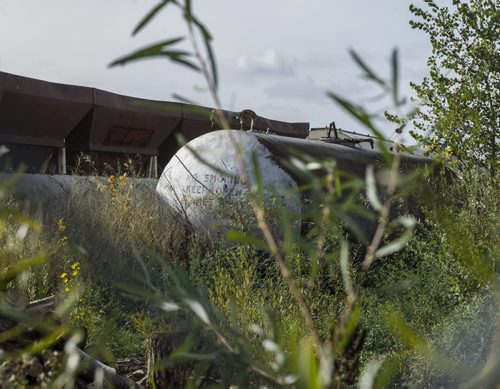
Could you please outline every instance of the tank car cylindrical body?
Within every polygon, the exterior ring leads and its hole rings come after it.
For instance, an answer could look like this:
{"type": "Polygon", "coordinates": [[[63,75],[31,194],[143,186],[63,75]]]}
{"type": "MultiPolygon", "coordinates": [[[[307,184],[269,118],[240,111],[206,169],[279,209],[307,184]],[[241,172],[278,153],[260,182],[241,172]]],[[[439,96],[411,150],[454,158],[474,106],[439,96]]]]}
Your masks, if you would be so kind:
{"type": "MultiPolygon", "coordinates": [[[[299,139],[255,132],[248,132],[233,130],[220,130],[203,135],[193,140],[178,151],[167,165],[160,179],[156,190],[159,197],[170,207],[183,214],[195,228],[206,228],[211,224],[221,222],[220,198],[228,200],[230,204],[238,204],[255,182],[255,175],[252,171],[252,159],[257,162],[262,178],[265,201],[271,208],[276,207],[276,198],[292,217],[295,222],[299,224],[303,201],[302,194],[298,189],[303,182],[302,178],[286,167],[285,160],[298,153],[308,155],[320,160],[335,160],[338,169],[353,176],[364,177],[368,165],[382,166],[385,161],[379,152],[355,147],[318,141],[299,139]],[[236,151],[239,147],[241,156],[249,178],[249,184],[241,182],[241,164],[236,151]]],[[[417,166],[427,163],[427,159],[406,154],[401,156],[401,166],[405,168],[417,166]]]]}

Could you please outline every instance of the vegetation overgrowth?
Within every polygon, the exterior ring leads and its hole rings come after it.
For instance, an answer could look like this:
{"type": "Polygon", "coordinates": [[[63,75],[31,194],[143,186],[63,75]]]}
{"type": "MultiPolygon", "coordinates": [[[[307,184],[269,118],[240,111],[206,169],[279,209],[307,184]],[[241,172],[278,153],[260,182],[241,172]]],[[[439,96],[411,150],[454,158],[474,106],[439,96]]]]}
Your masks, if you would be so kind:
{"type": "MultiPolygon", "coordinates": [[[[257,180],[248,192],[255,218],[242,218],[228,235],[233,241],[208,242],[180,218],[159,210],[152,185],[143,184],[124,173],[89,179],[87,184],[72,188],[60,200],[39,208],[8,196],[5,185],[0,189],[4,202],[0,219],[2,300],[44,297],[55,292],[61,302],[72,301],[60,315],[66,333],[83,326],[88,332],[86,350],[113,365],[113,358],[148,352],[156,363],[151,366],[150,384],[162,386],[162,371],[186,385],[329,387],[356,385],[363,387],[405,386],[428,387],[493,387],[499,381],[499,285],[498,186],[495,174],[485,179],[485,170],[468,162],[466,170],[457,169],[451,174],[404,177],[398,173],[398,157],[386,154],[389,180],[375,185],[373,172],[369,170],[365,180],[340,180],[335,164],[306,158],[294,160],[289,167],[310,178],[307,226],[300,235],[288,228],[286,212],[281,212],[284,236],[280,243],[269,232],[261,186],[257,180]],[[388,218],[390,209],[406,201],[402,190],[411,181],[413,198],[419,198],[420,217],[388,218]],[[374,237],[366,242],[357,238],[349,217],[354,211],[378,221],[374,237]],[[249,221],[255,222],[262,231],[261,238],[253,236],[255,229],[249,221]],[[376,192],[382,185],[386,194],[382,203],[376,192]],[[320,169],[327,173],[319,179],[312,173],[320,169]],[[29,212],[34,222],[22,215],[29,212]]],[[[205,74],[211,91],[217,98],[217,72],[208,29],[193,15],[190,2],[163,1],[143,19],[134,32],[139,32],[169,4],[182,8],[195,52],[178,56],[167,48],[180,40],[168,40],[155,51],[141,50],[116,62],[122,64],[149,56],[166,56],[205,74]],[[208,52],[205,60],[195,40],[201,37],[208,52]]],[[[366,74],[394,96],[394,107],[402,109],[403,101],[397,94],[397,52],[393,53],[392,81],[386,82],[355,54],[355,58],[366,74]]],[[[367,111],[332,92],[330,96],[376,134],[380,134],[367,111]]],[[[55,365],[54,375],[35,382],[70,386],[76,371],[68,371],[68,360],[55,365]]],[[[14,374],[21,361],[18,353],[3,359],[0,377],[23,386],[23,376],[14,374]]],[[[461,166],[469,154],[446,153],[451,143],[443,142],[441,153],[451,169],[461,166]]],[[[489,148],[483,151],[489,168],[497,163],[489,148]]],[[[440,127],[439,138],[446,140],[451,127],[440,127]]],[[[230,203],[221,203],[221,212],[235,213],[230,203]]],[[[388,113],[388,118],[405,123],[416,113],[402,119],[388,113]]],[[[259,170],[258,165],[242,166],[241,175],[248,169],[259,170]]],[[[1,314],[10,314],[4,304],[1,314]]]]}
{"type": "MultiPolygon", "coordinates": [[[[3,255],[2,267],[6,268],[24,258],[45,251],[48,260],[39,267],[28,269],[10,287],[32,299],[55,293],[63,297],[69,292],[68,287],[80,286],[79,298],[68,313],[67,320],[75,327],[86,327],[89,333],[87,349],[95,348],[98,355],[119,357],[144,353],[148,338],[163,328],[172,328],[176,320],[193,322],[193,314],[171,316],[162,310],[156,298],[163,296],[163,302],[172,293],[168,284],[171,268],[181,270],[200,293],[208,299],[222,328],[236,330],[247,339],[246,350],[251,358],[272,365],[277,357],[261,343],[268,337],[287,355],[293,355],[303,338],[307,338],[307,329],[274,261],[266,254],[246,244],[228,248],[227,244],[208,246],[177,221],[159,218],[151,186],[134,186],[135,179],[111,176],[100,184],[93,180],[84,190],[71,191],[60,201],[50,205],[51,213],[38,214],[43,231],[26,234],[22,244],[9,248],[9,256],[3,255]],[[130,299],[131,292],[123,284],[136,286],[152,293],[148,298],[130,299]],[[148,278],[140,280],[146,268],[148,278]],[[125,183],[114,187],[114,181],[125,183]]],[[[498,275],[498,206],[493,195],[497,189],[489,186],[478,178],[476,182],[459,180],[441,186],[435,182],[428,182],[423,191],[425,218],[420,221],[413,236],[402,251],[389,255],[375,265],[364,278],[360,303],[360,323],[365,332],[363,347],[359,350],[360,370],[375,358],[397,357],[398,367],[395,382],[407,385],[419,384],[452,386],[469,378],[483,366],[492,348],[498,305],[494,281],[498,275]],[[393,322],[387,319],[388,313],[397,313],[399,321],[409,323],[415,336],[421,337],[452,363],[465,366],[451,372],[419,354],[419,349],[410,339],[400,338],[393,322]],[[478,272],[476,263],[486,263],[493,274],[478,272]],[[456,202],[448,201],[454,191],[456,202]]],[[[309,252],[296,247],[286,258],[294,280],[308,300],[320,335],[328,338],[330,329],[342,314],[346,295],[340,261],[328,261],[312,272],[309,252]]],[[[326,249],[337,257],[347,233],[341,222],[329,228],[326,249]]],[[[354,281],[362,273],[361,263],[367,250],[360,244],[355,244],[349,256],[354,281]]],[[[4,245],[16,234],[20,224],[12,219],[5,224],[4,245]]],[[[215,378],[222,373],[211,371],[215,378]]]]}

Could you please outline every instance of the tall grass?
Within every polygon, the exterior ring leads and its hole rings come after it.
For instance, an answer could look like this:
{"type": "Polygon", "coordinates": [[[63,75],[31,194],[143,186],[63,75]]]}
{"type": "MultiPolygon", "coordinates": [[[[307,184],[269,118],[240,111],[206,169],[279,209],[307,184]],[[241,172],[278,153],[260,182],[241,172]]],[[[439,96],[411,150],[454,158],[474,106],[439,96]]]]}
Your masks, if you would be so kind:
{"type": "MultiPolygon", "coordinates": [[[[83,285],[82,298],[67,318],[75,325],[88,327],[90,347],[102,344],[116,356],[145,353],[147,339],[167,324],[172,329],[181,323],[197,321],[187,311],[180,322],[165,313],[150,299],[132,299],[117,284],[133,284],[146,290],[149,282],[159,288],[156,292],[168,294],[172,279],[165,264],[185,272],[198,291],[203,291],[213,307],[222,329],[227,329],[229,340],[233,330],[245,338],[245,350],[252,359],[268,365],[275,363],[276,355],[263,346],[263,339],[272,339],[286,355],[297,355],[297,346],[309,335],[289,290],[281,278],[276,264],[269,255],[248,245],[210,245],[189,231],[187,226],[159,211],[152,186],[138,184],[133,178],[110,177],[89,180],[88,185],[72,188],[41,214],[32,204],[33,215],[43,227],[42,233],[28,233],[22,245],[11,247],[10,256],[2,256],[2,268],[41,251],[47,253],[48,261],[40,267],[28,270],[11,286],[33,298],[57,293],[64,298],[64,283],[60,276],[77,260],[82,268],[77,280],[83,285]]],[[[362,278],[361,325],[366,334],[360,357],[362,368],[378,357],[398,361],[394,381],[402,385],[455,385],[467,378],[445,369],[426,358],[395,330],[395,324],[387,319],[387,312],[394,312],[443,357],[471,372],[481,369],[491,352],[498,307],[495,285],[498,280],[498,205],[494,195],[498,190],[476,176],[465,180],[457,179],[447,183],[425,185],[419,195],[424,215],[413,236],[404,249],[377,262],[362,278]]],[[[346,296],[340,261],[326,262],[312,273],[310,251],[298,248],[286,256],[294,281],[309,302],[320,336],[328,338],[330,329],[342,316],[346,296]]],[[[347,233],[340,222],[329,229],[325,249],[337,254],[347,233]]],[[[358,250],[352,250],[349,259],[353,266],[351,275],[354,281],[362,272],[361,263],[366,253],[361,244],[358,250]]],[[[19,223],[13,217],[5,223],[11,235],[19,229],[19,223]]],[[[201,339],[211,339],[209,334],[198,328],[201,339]]],[[[222,377],[214,361],[213,378],[222,377]]],[[[212,339],[205,347],[213,351],[217,341],[212,339]]],[[[20,209],[27,210],[23,203],[16,203],[20,209]]]]}
{"type": "MultiPolygon", "coordinates": [[[[142,349],[144,338],[135,328],[133,316],[141,311],[141,303],[125,302],[125,298],[115,289],[118,282],[132,282],[145,263],[153,274],[159,267],[151,257],[158,254],[168,262],[182,263],[187,261],[192,237],[186,225],[182,220],[160,218],[152,182],[143,182],[124,176],[117,176],[80,178],[71,186],[41,205],[32,199],[31,203],[11,197],[9,201],[12,206],[29,213],[43,228],[38,234],[30,233],[11,255],[2,257],[2,269],[24,258],[42,252],[47,255],[48,260],[40,266],[26,271],[17,281],[17,289],[30,299],[41,298],[56,293],[62,301],[66,295],[67,280],[83,285],[82,300],[73,311],[72,320],[78,325],[89,327],[91,344],[100,338],[99,333],[114,334],[105,342],[118,355],[125,355],[133,349],[137,352],[142,349]],[[79,275],[71,278],[71,265],[79,263],[79,275]],[[63,274],[70,275],[65,280],[63,274]]],[[[9,218],[8,228],[13,231],[20,226],[18,221],[9,218]]]]}

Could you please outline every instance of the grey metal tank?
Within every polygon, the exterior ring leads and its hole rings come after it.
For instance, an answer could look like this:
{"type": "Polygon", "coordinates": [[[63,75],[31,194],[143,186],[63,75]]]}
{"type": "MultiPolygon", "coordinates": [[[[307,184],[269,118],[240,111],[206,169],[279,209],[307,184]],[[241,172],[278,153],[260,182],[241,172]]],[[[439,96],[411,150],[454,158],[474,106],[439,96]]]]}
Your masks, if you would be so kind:
{"type": "MultiPolygon", "coordinates": [[[[205,134],[191,141],[178,151],[166,166],[159,180],[156,190],[158,196],[169,208],[185,216],[194,228],[203,230],[215,226],[215,231],[227,221],[227,214],[222,212],[224,208],[223,204],[237,212],[245,205],[245,194],[255,186],[255,176],[251,168],[253,155],[262,174],[266,204],[275,209],[280,205],[284,207],[296,225],[300,226],[303,198],[298,189],[304,182],[302,178],[287,168],[284,162],[297,152],[311,156],[319,160],[335,160],[337,168],[354,176],[364,177],[367,165],[384,166],[384,159],[379,152],[349,145],[336,144],[314,140],[299,139],[255,132],[247,132],[235,130],[221,130],[205,134]],[[243,183],[241,179],[241,165],[236,151],[240,148],[243,164],[248,171],[249,183],[243,183]]],[[[429,159],[403,153],[401,157],[402,170],[430,163],[429,159]]]]}

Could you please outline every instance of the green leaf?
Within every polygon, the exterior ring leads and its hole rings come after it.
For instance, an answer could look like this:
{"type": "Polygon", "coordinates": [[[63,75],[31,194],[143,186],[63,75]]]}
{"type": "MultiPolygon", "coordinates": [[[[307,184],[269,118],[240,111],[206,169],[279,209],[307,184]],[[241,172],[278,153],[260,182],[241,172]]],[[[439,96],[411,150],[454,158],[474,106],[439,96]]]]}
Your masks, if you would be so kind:
{"type": "Polygon", "coordinates": [[[241,176],[240,175],[221,168],[218,166],[210,162],[203,157],[195,150],[188,144],[187,144],[183,147],[185,147],[192,153],[194,157],[204,165],[208,167],[214,171],[227,177],[239,178],[241,176]]]}
{"type": "Polygon", "coordinates": [[[335,101],[339,105],[345,110],[353,116],[372,132],[374,136],[379,140],[377,144],[383,156],[386,163],[390,165],[392,161],[392,154],[388,150],[385,144],[385,140],[382,134],[374,125],[371,120],[371,117],[362,106],[356,105],[349,101],[341,97],[333,92],[328,92],[327,95],[335,101]]]}
{"type": "Polygon", "coordinates": [[[208,30],[198,19],[193,17],[193,21],[200,31],[202,35],[205,47],[210,65],[212,78],[213,86],[217,88],[218,86],[218,75],[217,64],[211,43],[212,39],[212,36],[208,30]]]}
{"type": "Polygon", "coordinates": [[[134,36],[144,28],[162,9],[170,3],[174,1],[171,0],[163,0],[158,4],[147,14],[145,16],[137,25],[132,33],[132,36],[134,36]]]}
{"type": "Polygon", "coordinates": [[[252,188],[256,195],[259,207],[264,207],[264,184],[262,174],[257,157],[255,152],[252,152],[250,157],[251,159],[251,163],[252,175],[254,179],[254,184],[253,182],[252,188]]]}
{"type": "Polygon", "coordinates": [[[415,218],[408,216],[401,216],[392,223],[396,224],[400,224],[404,226],[405,230],[400,237],[382,247],[376,251],[375,256],[378,258],[389,255],[398,251],[402,249],[413,235],[413,231],[416,225],[416,221],[415,218]]]}
{"type": "Polygon", "coordinates": [[[190,104],[197,104],[195,101],[180,95],[176,93],[173,93],[172,96],[172,98],[177,100],[183,103],[190,104]]]}
{"type": "Polygon", "coordinates": [[[190,376],[186,386],[186,389],[195,389],[199,388],[199,382],[202,378],[211,364],[211,361],[206,360],[202,360],[195,364],[195,367],[193,371],[190,376]]]}
{"type": "Polygon", "coordinates": [[[297,364],[296,371],[298,374],[299,379],[296,383],[296,387],[301,388],[319,389],[323,387],[320,375],[318,361],[315,355],[313,347],[311,343],[304,340],[300,345],[300,349],[297,353],[297,364]]]}
{"type": "Polygon", "coordinates": [[[382,210],[382,205],[379,198],[377,191],[374,169],[373,165],[368,165],[366,171],[366,192],[367,198],[373,208],[378,211],[382,210]]]}
{"type": "Polygon", "coordinates": [[[187,18],[188,22],[191,22],[192,20],[192,5],[191,0],[185,0],[184,10],[185,12],[185,17],[187,18]]]}
{"type": "Polygon", "coordinates": [[[377,75],[370,68],[353,49],[349,49],[350,54],[353,59],[357,64],[365,73],[365,77],[374,81],[380,85],[385,89],[389,89],[388,88],[385,82],[377,75]]]}
{"type": "Polygon", "coordinates": [[[339,340],[335,346],[335,355],[338,356],[342,354],[351,341],[353,336],[355,336],[361,316],[361,308],[356,305],[353,309],[350,315],[349,319],[339,340]]]}
{"type": "Polygon", "coordinates": [[[340,258],[340,265],[342,278],[344,285],[344,290],[348,296],[354,296],[354,290],[350,272],[349,257],[349,250],[348,243],[343,239],[341,243],[340,258]]]}
{"type": "Polygon", "coordinates": [[[358,120],[365,126],[372,131],[377,131],[372,123],[370,116],[362,106],[356,105],[341,97],[333,92],[328,92],[327,95],[334,100],[334,101],[358,120]]]}
{"type": "Polygon", "coordinates": [[[254,236],[238,231],[231,230],[226,233],[226,238],[232,241],[250,245],[256,248],[264,250],[269,252],[269,247],[265,242],[258,238],[254,236]]]}
{"type": "Polygon", "coordinates": [[[166,48],[174,45],[184,40],[183,36],[175,38],[160,42],[131,53],[112,62],[108,67],[113,67],[119,65],[126,65],[127,63],[148,58],[153,58],[166,57],[175,62],[180,63],[197,71],[199,71],[199,67],[185,58],[192,56],[189,52],[178,50],[167,50],[166,48]]]}
{"type": "MultiPolygon", "coordinates": [[[[176,62],[184,65],[196,71],[200,71],[200,68],[194,63],[190,61],[180,58],[175,57],[171,57],[172,62],[176,62]]],[[[166,52],[165,54],[167,54],[166,52]]]]}
{"type": "Polygon", "coordinates": [[[0,157],[1,157],[9,152],[9,150],[6,146],[2,145],[0,145],[0,157]]]}
{"type": "Polygon", "coordinates": [[[193,299],[187,298],[185,298],[184,301],[186,304],[200,320],[204,323],[208,325],[211,325],[211,321],[210,321],[208,313],[200,302],[193,299]]]}
{"type": "Polygon", "coordinates": [[[174,115],[182,115],[182,104],[173,103],[169,102],[144,101],[141,100],[137,100],[132,103],[136,106],[148,108],[154,110],[170,113],[174,115]]]}
{"type": "Polygon", "coordinates": [[[308,245],[309,242],[306,243],[303,239],[302,235],[294,230],[294,221],[301,218],[298,216],[296,220],[291,220],[297,215],[292,215],[290,211],[286,208],[283,202],[278,202],[277,206],[278,206],[279,219],[283,229],[282,247],[284,252],[291,252],[294,248],[300,247],[303,245],[308,245]]]}
{"type": "Polygon", "coordinates": [[[390,386],[401,365],[403,357],[400,353],[390,357],[386,357],[383,361],[383,365],[378,371],[376,375],[376,379],[374,385],[370,388],[377,389],[384,389],[390,386]]]}
{"type": "MultiPolygon", "coordinates": [[[[60,341],[62,337],[68,333],[68,329],[64,327],[57,327],[54,331],[47,335],[35,341],[30,343],[23,351],[28,354],[37,354],[42,352],[42,351],[50,348],[59,341],[60,341]]],[[[68,343],[72,342],[76,344],[82,340],[83,336],[80,332],[76,332],[67,342],[68,343]]],[[[65,350],[68,348],[65,344],[65,350]]]]}
{"type": "Polygon", "coordinates": [[[164,302],[160,304],[160,308],[165,311],[167,312],[171,312],[176,311],[180,309],[179,305],[173,302],[169,301],[164,301],[164,302]]]}
{"type": "MultiPolygon", "coordinates": [[[[296,157],[292,155],[288,159],[284,159],[282,162],[286,168],[291,170],[295,174],[296,174],[304,179],[302,180],[310,184],[317,184],[318,188],[321,188],[314,174],[313,175],[308,167],[310,165],[302,160],[303,154],[299,155],[301,156],[296,157]]],[[[303,188],[306,190],[310,188],[303,188]]]]}
{"type": "Polygon", "coordinates": [[[162,307],[165,301],[165,297],[160,296],[151,292],[147,290],[142,286],[138,286],[127,283],[120,283],[122,282],[116,284],[117,287],[127,293],[131,297],[139,298],[144,302],[150,303],[151,302],[158,306],[158,307],[163,309],[162,307]]]}
{"type": "Polygon", "coordinates": [[[0,182],[0,191],[3,195],[5,191],[6,192],[15,191],[17,183],[19,182],[21,178],[23,173],[25,173],[26,169],[26,165],[22,164],[17,170],[14,174],[2,175],[0,182]]]}
{"type": "Polygon", "coordinates": [[[396,107],[400,106],[402,102],[399,99],[399,89],[398,91],[399,76],[398,52],[397,48],[396,47],[392,53],[391,59],[392,75],[392,88],[393,102],[396,107]]]}
{"type": "Polygon", "coordinates": [[[43,253],[38,255],[34,256],[15,263],[11,265],[4,270],[0,276],[0,291],[5,291],[8,283],[12,281],[19,275],[23,272],[30,268],[44,264],[47,260],[47,258],[43,253]]]}
{"type": "Polygon", "coordinates": [[[342,221],[350,232],[361,242],[368,245],[369,241],[367,235],[364,229],[360,227],[360,224],[358,220],[352,216],[351,212],[345,212],[332,206],[332,212],[338,219],[342,221]]]}
{"type": "MultiPolygon", "coordinates": [[[[24,325],[38,329],[43,332],[47,333],[54,330],[56,327],[53,322],[47,320],[39,315],[29,313],[13,307],[5,298],[0,298],[0,315],[3,319],[7,319],[13,322],[20,323],[24,325]]],[[[0,333],[0,342],[4,342],[8,338],[10,334],[0,333]]]]}
{"type": "Polygon", "coordinates": [[[42,232],[42,226],[34,221],[23,213],[13,209],[5,208],[0,208],[0,220],[4,220],[9,217],[13,217],[16,221],[26,225],[34,231],[38,233],[42,232]]]}
{"type": "Polygon", "coordinates": [[[383,366],[384,359],[379,357],[372,360],[368,362],[366,366],[363,370],[360,377],[359,382],[359,389],[374,389],[376,380],[381,367],[383,366]]]}
{"type": "Polygon", "coordinates": [[[172,353],[169,359],[174,363],[180,363],[194,361],[211,361],[215,359],[217,355],[216,353],[209,354],[205,354],[186,352],[175,352],[177,353],[172,353]]]}
{"type": "Polygon", "coordinates": [[[176,133],[175,136],[177,142],[180,147],[181,147],[185,145],[189,142],[188,141],[184,136],[182,133],[176,133]]]}
{"type": "Polygon", "coordinates": [[[138,50],[133,54],[128,55],[112,62],[109,66],[114,66],[119,64],[121,65],[125,63],[130,57],[130,61],[131,60],[135,59],[139,52],[140,53],[152,55],[156,53],[156,54],[160,55],[165,47],[171,46],[176,44],[184,40],[184,37],[178,37],[159,42],[152,45],[146,48],[138,50]]]}

